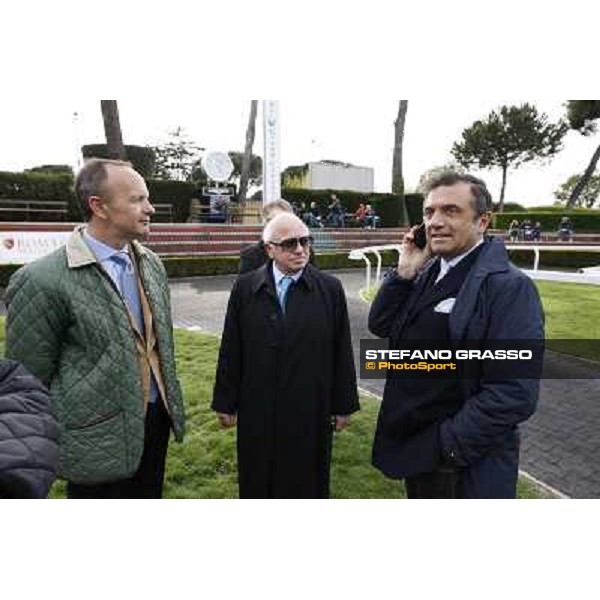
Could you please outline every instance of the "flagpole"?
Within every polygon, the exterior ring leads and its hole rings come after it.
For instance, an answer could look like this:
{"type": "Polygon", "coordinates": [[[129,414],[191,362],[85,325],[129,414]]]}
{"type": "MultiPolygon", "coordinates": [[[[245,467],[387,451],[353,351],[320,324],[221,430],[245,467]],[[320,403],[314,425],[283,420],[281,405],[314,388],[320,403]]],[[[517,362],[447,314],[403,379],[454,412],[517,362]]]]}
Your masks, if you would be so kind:
{"type": "Polygon", "coordinates": [[[281,171],[280,162],[280,136],[279,101],[265,100],[263,103],[263,137],[264,143],[263,166],[263,205],[267,203],[281,198],[281,188],[280,175],[281,171]]]}

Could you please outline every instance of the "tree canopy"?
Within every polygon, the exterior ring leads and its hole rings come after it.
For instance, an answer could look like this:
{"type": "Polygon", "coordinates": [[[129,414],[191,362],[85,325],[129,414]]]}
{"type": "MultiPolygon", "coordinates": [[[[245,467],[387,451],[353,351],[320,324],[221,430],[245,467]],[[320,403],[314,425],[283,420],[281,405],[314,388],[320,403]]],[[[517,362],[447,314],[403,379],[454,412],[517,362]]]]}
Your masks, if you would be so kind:
{"type": "MultiPolygon", "coordinates": [[[[569,100],[567,103],[567,117],[570,127],[585,136],[595,133],[597,126],[597,121],[600,117],[600,100],[569,100]]],[[[570,208],[579,204],[579,197],[587,187],[593,176],[600,157],[600,144],[595,151],[587,167],[572,189],[569,197],[566,201],[566,206],[570,208]]]]}
{"type": "Polygon", "coordinates": [[[192,175],[196,164],[200,159],[202,149],[189,139],[186,133],[182,127],[178,126],[168,134],[168,138],[166,142],[153,148],[156,156],[155,171],[155,176],[162,179],[184,181],[193,181],[192,175]]]}
{"type": "MultiPolygon", "coordinates": [[[[207,177],[202,168],[201,163],[205,149],[199,146],[190,140],[183,128],[179,127],[170,132],[166,142],[153,148],[156,155],[155,177],[162,179],[175,180],[192,182],[203,186],[208,183],[207,177]]],[[[262,157],[253,154],[250,160],[249,185],[260,185],[262,177],[262,157]]],[[[228,154],[232,161],[234,168],[229,181],[237,186],[240,182],[244,153],[230,150],[228,154]]]]}
{"type": "Polygon", "coordinates": [[[539,113],[535,106],[526,103],[519,106],[503,106],[491,112],[482,120],[476,121],[462,132],[461,140],[453,145],[452,154],[457,162],[467,168],[473,166],[483,169],[501,168],[502,172],[502,184],[499,203],[499,212],[503,211],[508,168],[515,169],[527,162],[552,158],[562,147],[562,141],[568,128],[565,122],[551,123],[545,113],[539,113]]]}
{"type": "MultiPolygon", "coordinates": [[[[578,195],[575,205],[591,209],[600,197],[600,172],[597,172],[589,178],[587,182],[578,195]]],[[[565,204],[567,203],[571,196],[574,188],[581,182],[582,175],[576,174],[568,178],[554,193],[556,199],[565,204]]]]}

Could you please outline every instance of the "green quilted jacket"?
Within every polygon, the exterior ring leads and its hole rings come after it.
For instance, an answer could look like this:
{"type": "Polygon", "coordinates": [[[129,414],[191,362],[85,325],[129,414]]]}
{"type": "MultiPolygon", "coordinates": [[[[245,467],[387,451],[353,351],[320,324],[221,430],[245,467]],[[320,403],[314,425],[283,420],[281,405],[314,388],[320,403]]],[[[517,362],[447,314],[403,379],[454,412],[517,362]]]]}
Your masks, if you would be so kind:
{"type": "MultiPolygon", "coordinates": [[[[86,484],[108,482],[133,476],[139,465],[143,451],[145,418],[141,372],[136,352],[135,339],[123,301],[81,237],[80,231],[75,231],[66,245],[43,258],[20,269],[12,276],[6,295],[7,311],[6,357],[20,361],[52,390],[61,429],[60,475],[69,481],[86,484]]],[[[180,386],[176,376],[169,291],[166,273],[160,259],[153,253],[134,241],[144,288],[152,310],[160,362],[176,441],[182,441],[184,431],[184,410],[180,386]]]]}

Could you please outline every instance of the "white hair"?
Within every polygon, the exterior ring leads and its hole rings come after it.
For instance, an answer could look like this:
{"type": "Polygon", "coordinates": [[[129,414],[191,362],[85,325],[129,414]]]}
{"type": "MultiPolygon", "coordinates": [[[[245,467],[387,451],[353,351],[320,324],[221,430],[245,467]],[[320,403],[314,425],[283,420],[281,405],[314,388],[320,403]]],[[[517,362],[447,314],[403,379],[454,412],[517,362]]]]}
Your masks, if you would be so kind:
{"type": "Polygon", "coordinates": [[[271,221],[268,222],[263,231],[262,238],[265,243],[272,241],[279,241],[280,230],[288,226],[299,225],[306,231],[306,235],[308,235],[308,229],[302,220],[292,213],[280,213],[274,217],[271,221]]]}

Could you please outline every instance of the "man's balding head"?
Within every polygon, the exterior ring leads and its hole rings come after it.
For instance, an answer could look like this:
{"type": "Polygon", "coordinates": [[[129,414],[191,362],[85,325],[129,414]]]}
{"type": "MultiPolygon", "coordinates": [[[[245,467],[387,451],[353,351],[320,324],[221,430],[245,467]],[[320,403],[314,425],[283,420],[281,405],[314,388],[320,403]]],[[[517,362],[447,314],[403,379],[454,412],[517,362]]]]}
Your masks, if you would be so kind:
{"type": "Polygon", "coordinates": [[[267,252],[279,270],[286,274],[295,274],[305,267],[309,259],[310,247],[309,229],[296,215],[288,213],[281,213],[272,219],[265,227],[263,233],[263,239],[267,252]]]}
{"type": "Polygon", "coordinates": [[[309,230],[302,220],[292,213],[280,213],[268,222],[263,231],[263,240],[265,243],[272,242],[279,242],[283,239],[294,237],[301,237],[309,235],[309,230]]]}

